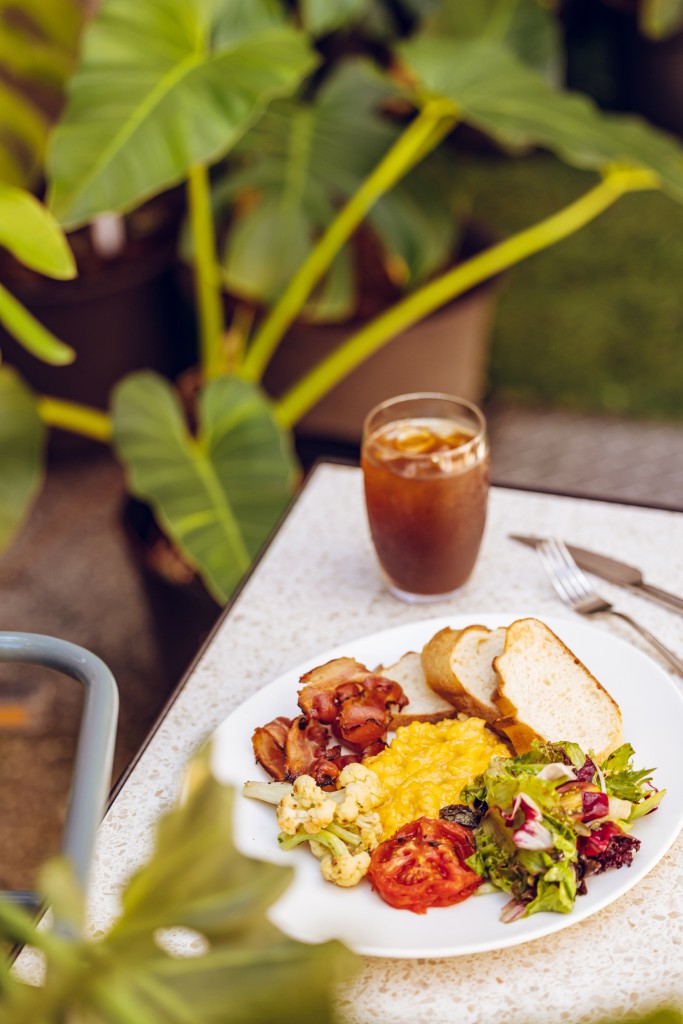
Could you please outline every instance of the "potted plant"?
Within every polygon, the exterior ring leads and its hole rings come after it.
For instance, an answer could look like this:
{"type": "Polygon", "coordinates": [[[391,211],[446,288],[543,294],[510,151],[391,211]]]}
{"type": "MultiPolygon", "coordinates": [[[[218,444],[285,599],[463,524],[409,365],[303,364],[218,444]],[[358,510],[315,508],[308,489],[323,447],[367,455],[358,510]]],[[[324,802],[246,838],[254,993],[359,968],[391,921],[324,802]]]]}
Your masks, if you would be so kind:
{"type": "Polygon", "coordinates": [[[401,129],[315,242],[280,294],[253,324],[238,314],[225,324],[209,172],[260,117],[275,94],[291,94],[316,66],[316,51],[287,6],[264,0],[216,2],[209,16],[200,0],[165,0],[153,3],[105,0],[87,32],[66,109],[54,135],[48,162],[50,207],[66,229],[83,224],[106,211],[123,212],[186,181],[200,340],[200,364],[190,420],[173,385],[151,373],[131,374],[116,387],[110,413],[39,399],[36,408],[49,426],[78,431],[112,443],[125,468],[132,493],[151,504],[163,530],[219,603],[228,598],[288,500],[297,478],[290,431],[327,391],[388,342],[461,294],[580,229],[630,190],[661,189],[678,201],[683,197],[683,166],[679,144],[634,119],[602,115],[587,98],[565,92],[547,79],[545,47],[529,49],[529,40],[547,37],[520,29],[547,17],[537,0],[455,0],[436,3],[434,14],[396,48],[398,62],[382,85],[399,96],[405,113],[401,129]],[[433,276],[360,327],[274,401],[262,389],[263,374],[292,323],[375,204],[442,143],[457,123],[471,126],[509,150],[540,146],[599,175],[594,186],[556,214],[433,276]]]}
{"type": "MultiPolygon", "coordinates": [[[[106,408],[111,387],[125,373],[148,365],[167,373],[177,373],[189,360],[189,355],[179,351],[183,335],[178,313],[182,307],[173,285],[177,239],[183,211],[178,195],[170,193],[132,212],[128,217],[101,217],[69,234],[69,242],[79,272],[67,282],[56,283],[6,252],[0,253],[0,282],[53,335],[63,339],[78,356],[55,373],[49,362],[35,361],[16,340],[12,323],[0,314],[0,346],[5,357],[35,389],[106,408]]],[[[76,60],[79,39],[86,18],[84,4],[78,0],[24,0],[20,14],[14,0],[0,0],[0,180],[43,198],[45,187],[45,157],[50,131],[63,106],[65,90],[76,60]]],[[[72,435],[60,434],[60,447],[75,447],[72,435]]]]}
{"type": "MultiPolygon", "coordinates": [[[[9,544],[22,523],[25,513],[41,487],[45,440],[45,428],[40,412],[40,403],[13,367],[6,364],[0,366],[0,460],[2,464],[3,486],[0,495],[0,550],[9,544]]],[[[68,280],[76,274],[75,262],[61,228],[52,216],[32,194],[16,186],[0,182],[0,245],[22,265],[37,273],[59,280],[68,280]]],[[[32,357],[59,366],[73,360],[74,352],[48,331],[17,299],[7,288],[0,284],[0,320],[18,339],[32,357]]]]}

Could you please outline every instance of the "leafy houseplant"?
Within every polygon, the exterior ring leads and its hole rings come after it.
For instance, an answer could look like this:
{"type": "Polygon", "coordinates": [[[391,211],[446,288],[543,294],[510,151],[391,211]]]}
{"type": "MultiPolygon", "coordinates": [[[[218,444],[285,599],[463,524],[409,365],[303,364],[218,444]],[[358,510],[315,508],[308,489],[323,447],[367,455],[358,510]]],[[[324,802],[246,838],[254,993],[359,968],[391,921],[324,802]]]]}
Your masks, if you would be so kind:
{"type": "MultiPolygon", "coordinates": [[[[0,366],[0,463],[2,467],[3,485],[0,491],[0,548],[8,544],[21,524],[24,513],[40,489],[45,428],[41,413],[41,404],[9,365],[0,366]]],[[[63,280],[75,275],[75,264],[63,232],[50,213],[28,191],[13,185],[0,183],[0,242],[21,264],[47,276],[63,280]]],[[[4,286],[0,285],[0,320],[21,337],[26,347],[36,356],[58,365],[70,361],[73,352],[44,329],[4,286]]]]}
{"type": "MultiPolygon", "coordinates": [[[[19,13],[11,0],[0,0],[0,245],[24,268],[57,280],[69,280],[77,274],[74,259],[57,223],[32,194],[40,189],[49,130],[63,97],[64,86],[72,69],[82,15],[74,0],[65,0],[47,5],[38,0],[25,0],[19,13]]],[[[74,353],[33,317],[4,283],[0,283],[0,323],[36,357],[54,365],[65,365],[74,358],[74,353]]],[[[4,544],[11,532],[11,523],[7,534],[0,534],[0,545],[4,544]]]]}
{"type": "MultiPolygon", "coordinates": [[[[112,384],[130,369],[151,366],[169,372],[183,365],[180,343],[171,357],[166,338],[178,324],[175,336],[182,343],[179,318],[175,315],[170,268],[174,264],[176,242],[182,209],[175,194],[159,198],[124,218],[102,218],[71,233],[68,239],[79,272],[66,283],[53,281],[5,252],[0,253],[0,346],[5,360],[15,366],[34,389],[106,408],[112,384]],[[53,345],[39,350],[48,362],[37,360],[22,348],[14,314],[18,301],[24,308],[22,323],[29,334],[24,338],[34,354],[36,339],[62,338],[70,347],[53,345]],[[61,372],[54,373],[55,361],[61,372]]],[[[63,108],[66,86],[74,67],[87,7],[81,0],[0,0],[0,181],[26,190],[38,198],[44,197],[46,152],[51,128],[63,108]]],[[[62,434],[57,440],[61,449],[77,447],[78,438],[62,434]]]]}
{"type": "Polygon", "coordinates": [[[286,938],[266,920],[265,912],[290,882],[291,869],[254,861],[238,853],[231,836],[233,791],[215,781],[208,771],[206,753],[200,753],[189,766],[187,799],[160,818],[151,859],[129,880],[122,894],[122,913],[108,932],[96,941],[80,937],[84,919],[84,898],[62,858],[46,864],[40,883],[61,928],[52,932],[40,930],[25,912],[0,901],[0,942],[25,944],[40,950],[46,962],[46,977],[42,987],[24,984],[12,976],[4,960],[0,961],[0,1023],[11,1024],[59,1024],[86,1020],[94,1024],[213,1024],[228,1021],[332,1022],[332,983],[349,976],[356,959],[337,942],[309,946],[286,938]],[[170,929],[189,929],[195,948],[191,956],[166,949],[170,929]],[[198,936],[204,944],[197,954],[198,936]]]}
{"type": "MultiPolygon", "coordinates": [[[[252,323],[238,311],[226,329],[221,296],[222,270],[217,251],[209,173],[235,145],[249,147],[247,130],[260,131],[269,101],[310,83],[320,65],[310,20],[320,17],[324,26],[366,16],[382,33],[384,4],[368,0],[307,2],[298,7],[269,0],[155,0],[105,0],[87,33],[65,112],[53,138],[48,163],[51,210],[68,229],[108,211],[126,212],[151,196],[186,181],[200,339],[200,382],[193,430],[171,384],[150,373],[135,374],[121,382],[114,393],[111,414],[39,398],[36,408],[46,424],[112,442],[125,467],[133,493],[150,503],[165,530],[219,602],[227,598],[270,529],[297,478],[289,440],[289,430],[337,382],[396,335],[468,289],[574,233],[631,190],[660,189],[678,201],[683,200],[683,150],[674,141],[634,119],[603,115],[584,97],[563,91],[552,83],[552,29],[545,6],[533,0],[441,0],[395,48],[395,60],[388,69],[361,70],[363,86],[398,103],[400,125],[392,118],[383,141],[346,196],[323,197],[315,208],[326,216],[312,222],[308,206],[297,207],[314,244],[296,248],[302,259],[283,286],[279,280],[264,315],[252,323]],[[370,213],[460,125],[472,126],[511,152],[537,145],[599,175],[596,185],[565,208],[452,268],[435,272],[353,334],[273,403],[262,390],[263,373],[288,329],[370,213]]],[[[287,134],[292,148],[302,147],[302,127],[287,134]]],[[[304,110],[298,126],[315,120],[316,112],[304,110]]],[[[337,268],[335,288],[327,282],[327,300],[344,277],[337,268]]],[[[290,180],[301,196],[301,178],[290,180]]]]}
{"type": "Polygon", "coordinates": [[[81,5],[75,0],[54,0],[49,5],[37,0],[23,0],[20,10],[12,0],[0,0],[0,65],[2,72],[0,87],[0,180],[33,191],[40,188],[49,128],[62,103],[64,86],[72,70],[83,16],[81,5]]]}

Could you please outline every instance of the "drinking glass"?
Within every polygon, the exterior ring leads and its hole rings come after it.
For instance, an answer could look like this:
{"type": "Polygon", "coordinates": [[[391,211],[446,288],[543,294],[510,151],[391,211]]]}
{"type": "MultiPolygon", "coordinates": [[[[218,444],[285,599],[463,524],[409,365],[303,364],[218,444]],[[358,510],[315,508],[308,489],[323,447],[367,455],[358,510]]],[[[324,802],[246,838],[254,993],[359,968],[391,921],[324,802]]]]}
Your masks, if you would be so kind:
{"type": "Polygon", "coordinates": [[[394,595],[409,602],[426,602],[445,598],[461,588],[468,581],[475,564],[485,526],[489,481],[489,448],[485,419],[478,407],[464,399],[440,393],[416,393],[395,397],[380,404],[368,414],[364,423],[361,454],[367,512],[371,534],[383,578],[394,595]]]}

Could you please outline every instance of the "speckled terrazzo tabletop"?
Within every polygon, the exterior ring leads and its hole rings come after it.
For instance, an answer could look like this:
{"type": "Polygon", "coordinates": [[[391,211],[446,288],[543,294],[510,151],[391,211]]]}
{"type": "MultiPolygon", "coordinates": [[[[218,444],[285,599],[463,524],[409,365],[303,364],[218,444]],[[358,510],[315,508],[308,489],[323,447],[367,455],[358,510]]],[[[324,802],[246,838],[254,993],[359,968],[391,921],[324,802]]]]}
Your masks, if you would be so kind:
{"type": "MultiPolygon", "coordinates": [[[[107,926],[115,914],[121,884],[149,853],[153,821],[178,796],[183,766],[195,748],[249,695],[289,668],[348,641],[379,630],[433,616],[523,610],[556,618],[577,618],[556,599],[535,553],[507,539],[508,532],[550,533],[642,566],[649,581],[683,593],[683,516],[677,513],[493,488],[483,549],[472,579],[456,598],[424,607],[401,604],[386,592],[377,574],[364,515],[360,470],[323,463],[316,469],[260,564],[228,613],[106,817],[100,833],[91,886],[90,921],[94,933],[107,926]]],[[[379,1022],[484,1024],[505,1019],[506,1024],[591,1021],[647,1008],[664,1000],[683,1002],[683,842],[680,836],[656,867],[617,902],[587,919],[549,937],[506,949],[448,959],[390,960],[364,958],[360,972],[338,997],[339,1015],[344,1024],[379,1022]]],[[[638,618],[671,647],[683,654],[683,616],[616,586],[600,582],[600,591],[638,618]]],[[[592,627],[621,637],[650,655],[650,649],[625,626],[602,618],[592,627]]]]}

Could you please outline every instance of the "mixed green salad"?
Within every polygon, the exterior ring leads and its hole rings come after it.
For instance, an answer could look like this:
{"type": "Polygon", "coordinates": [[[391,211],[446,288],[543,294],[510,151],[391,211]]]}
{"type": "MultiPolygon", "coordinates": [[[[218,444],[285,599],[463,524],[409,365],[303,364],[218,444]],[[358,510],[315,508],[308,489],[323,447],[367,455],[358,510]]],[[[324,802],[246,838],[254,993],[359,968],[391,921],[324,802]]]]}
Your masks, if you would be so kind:
{"type": "Polygon", "coordinates": [[[635,770],[632,765],[634,750],[628,743],[620,746],[600,765],[573,742],[546,744],[535,740],[529,753],[509,758],[494,758],[488,769],[460,793],[463,803],[443,808],[440,817],[471,826],[475,851],[466,863],[496,888],[509,893],[512,898],[504,909],[501,920],[510,921],[542,911],[571,912],[576,896],[586,891],[586,876],[629,865],[641,842],[630,833],[634,820],[655,810],[666,793],[652,786],[652,769],[635,770]]]}

